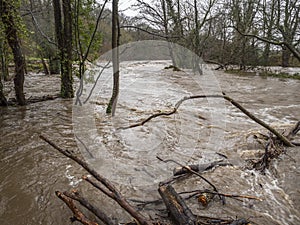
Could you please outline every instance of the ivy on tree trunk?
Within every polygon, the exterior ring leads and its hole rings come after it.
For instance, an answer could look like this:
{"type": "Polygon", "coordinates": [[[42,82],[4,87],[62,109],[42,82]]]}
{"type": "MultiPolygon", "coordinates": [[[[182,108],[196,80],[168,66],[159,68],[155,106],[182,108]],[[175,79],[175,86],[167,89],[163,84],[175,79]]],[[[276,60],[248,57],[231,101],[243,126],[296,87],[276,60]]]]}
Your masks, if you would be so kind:
{"type": "Polygon", "coordinates": [[[24,105],[26,104],[24,92],[23,90],[25,69],[25,60],[22,52],[18,35],[18,28],[15,19],[17,15],[14,5],[13,1],[4,0],[0,0],[0,9],[2,22],[4,26],[4,31],[9,45],[12,50],[13,55],[14,59],[15,68],[14,87],[17,101],[19,105],[24,105]]]}
{"type": "Polygon", "coordinates": [[[72,70],[72,19],[71,0],[62,0],[62,4],[60,2],[60,0],[53,0],[54,13],[55,21],[55,28],[59,51],[60,55],[61,75],[61,97],[66,98],[70,98],[74,97],[73,83],[72,70]],[[61,4],[62,6],[62,11],[61,8],[61,4]]]}

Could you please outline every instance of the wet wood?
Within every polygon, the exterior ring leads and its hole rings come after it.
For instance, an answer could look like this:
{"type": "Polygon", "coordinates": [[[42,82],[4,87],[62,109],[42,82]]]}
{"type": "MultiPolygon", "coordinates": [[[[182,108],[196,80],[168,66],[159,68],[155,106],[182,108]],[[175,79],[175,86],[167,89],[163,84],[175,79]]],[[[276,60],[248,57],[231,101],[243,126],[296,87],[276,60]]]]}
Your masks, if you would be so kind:
{"type": "Polygon", "coordinates": [[[293,139],[300,130],[300,121],[298,121],[295,125],[289,132],[287,136],[288,139],[291,140],[293,139]]]}
{"type": "MultiPolygon", "coordinates": [[[[218,191],[215,185],[203,176],[200,173],[193,170],[187,166],[185,166],[181,164],[174,160],[170,159],[162,159],[162,158],[157,156],[156,158],[165,163],[172,162],[178,165],[184,169],[190,172],[190,173],[195,175],[199,177],[207,183],[213,188],[215,192],[219,192],[218,191]]],[[[161,183],[161,186],[165,185],[163,184],[165,183],[161,183]]]]}
{"type": "Polygon", "coordinates": [[[164,186],[160,186],[158,191],[162,198],[166,206],[171,218],[173,219],[174,223],[180,225],[185,224],[194,225],[196,222],[196,218],[192,212],[188,207],[182,198],[177,193],[171,185],[162,185],[164,186]]]}
{"type": "MultiPolygon", "coordinates": [[[[64,155],[73,160],[86,170],[93,176],[91,177],[84,176],[83,179],[90,183],[97,189],[111,198],[115,201],[131,215],[133,216],[135,220],[125,224],[140,225],[170,225],[170,223],[165,221],[161,221],[158,219],[148,219],[135,210],[127,201],[124,196],[121,195],[110,181],[103,177],[91,168],[86,162],[79,158],[72,152],[61,148],[44,136],[40,134],[40,138],[46,142],[64,155]]],[[[248,221],[244,219],[238,219],[234,220],[230,219],[223,219],[206,217],[193,214],[180,195],[185,193],[181,192],[179,195],[169,183],[160,183],[158,191],[162,198],[161,200],[154,201],[157,203],[158,201],[164,203],[169,213],[168,219],[172,219],[174,224],[182,225],[183,224],[214,224],[219,225],[230,224],[237,225],[248,224],[248,221]]],[[[56,190],[56,195],[70,208],[73,213],[73,219],[85,225],[96,225],[99,224],[87,218],[75,204],[73,200],[78,202],[96,216],[107,225],[115,225],[117,222],[112,221],[105,213],[98,208],[94,206],[86,199],[79,194],[75,189],[73,192],[66,192],[62,193],[56,190]]],[[[216,195],[237,198],[246,198],[258,200],[257,198],[249,196],[233,195],[220,194],[217,190],[215,191],[206,190],[202,192],[194,191],[197,194],[208,193],[213,196],[216,195]]],[[[194,171],[187,167],[184,167],[190,172],[201,177],[199,173],[194,171]]],[[[176,176],[177,177],[185,176],[185,174],[176,176]]],[[[172,160],[165,160],[165,162],[170,161],[174,161],[172,160]]]]}
{"type": "Polygon", "coordinates": [[[138,212],[115,187],[110,181],[101,175],[97,172],[88,164],[68,150],[63,149],[58,146],[53,142],[43,135],[40,135],[40,138],[46,142],[61,153],[67,157],[73,160],[77,163],[96,179],[99,182],[105,187],[102,188],[98,190],[100,190],[109,197],[113,199],[115,201],[127,212],[139,222],[139,224],[144,225],[148,225],[152,224],[151,221],[138,212]]]}
{"type": "Polygon", "coordinates": [[[103,211],[98,208],[94,206],[87,200],[83,197],[80,195],[78,191],[73,190],[72,192],[64,192],[63,194],[68,197],[79,202],[79,203],[90,211],[101,220],[104,224],[109,225],[117,225],[117,223],[113,222],[103,211]]]}
{"type": "Polygon", "coordinates": [[[85,225],[97,225],[99,224],[90,220],[79,210],[71,199],[62,193],[58,191],[54,192],[56,193],[57,197],[61,199],[61,200],[65,202],[65,203],[73,213],[74,217],[74,219],[80,222],[85,225]]]}
{"type": "Polygon", "coordinates": [[[219,166],[234,166],[230,163],[221,161],[213,161],[215,162],[204,164],[194,165],[190,165],[182,167],[176,167],[173,171],[173,175],[175,176],[185,174],[190,172],[190,170],[201,173],[206,171],[211,170],[219,166]],[[188,168],[190,169],[187,169],[188,168]]]}
{"type": "MultiPolygon", "coordinates": [[[[281,140],[277,138],[279,137],[274,136],[270,133],[268,136],[264,135],[261,137],[256,136],[256,138],[258,138],[262,139],[266,142],[264,155],[260,158],[256,160],[249,160],[251,163],[253,168],[260,171],[264,174],[266,169],[268,168],[270,163],[272,159],[277,158],[283,153],[287,151],[286,150],[282,144],[281,140]]],[[[298,143],[292,142],[293,139],[299,131],[300,129],[300,121],[298,121],[294,127],[288,132],[285,133],[287,134],[283,134],[294,146],[298,146],[298,143]]]]}

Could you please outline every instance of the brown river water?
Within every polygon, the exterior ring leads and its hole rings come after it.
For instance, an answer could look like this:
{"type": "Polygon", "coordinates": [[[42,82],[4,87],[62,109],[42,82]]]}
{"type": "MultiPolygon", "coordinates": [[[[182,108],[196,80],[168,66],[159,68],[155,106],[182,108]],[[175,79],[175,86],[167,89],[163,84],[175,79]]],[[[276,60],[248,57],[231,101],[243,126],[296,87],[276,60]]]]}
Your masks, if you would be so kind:
{"type": "MultiPolygon", "coordinates": [[[[44,134],[60,146],[80,154],[102,174],[111,180],[128,199],[145,200],[154,200],[160,198],[157,191],[158,183],[172,176],[172,170],[177,165],[161,163],[156,157],[175,160],[183,164],[200,164],[225,159],[215,152],[226,155],[233,166],[219,167],[204,174],[218,189],[222,193],[255,196],[263,201],[248,200],[238,201],[228,198],[224,206],[216,197],[205,209],[194,199],[187,200],[188,204],[195,214],[221,218],[247,218],[254,224],[280,224],[295,225],[300,224],[300,184],[299,173],[300,147],[289,148],[286,153],[272,163],[270,169],[263,175],[253,170],[245,169],[245,159],[253,158],[257,151],[263,149],[253,138],[253,134],[258,132],[267,133],[263,128],[249,119],[237,109],[222,100],[197,99],[184,102],[176,114],[156,118],[139,127],[123,130],[117,128],[130,125],[154,113],[171,110],[175,103],[183,97],[195,94],[219,94],[223,91],[265,122],[281,130],[291,128],[300,118],[300,80],[265,78],[257,76],[237,76],[210,70],[206,67],[202,76],[188,72],[175,72],[163,69],[170,62],[159,61],[155,62],[128,62],[122,64],[120,97],[115,118],[113,119],[104,113],[110,94],[111,80],[104,76],[100,80],[101,84],[96,97],[90,100],[89,105],[92,109],[97,137],[93,137],[94,145],[88,153],[77,149],[78,143],[73,134],[88,144],[86,133],[91,127],[87,126],[85,116],[80,117],[73,101],[60,99],[32,104],[22,107],[0,108],[0,221],[0,225],[70,224],[71,211],[54,195],[56,190],[64,191],[74,188],[79,190],[92,202],[101,207],[107,214],[121,222],[127,222],[132,219],[117,206],[88,184],[79,178],[87,173],[72,161],[64,157],[42,141],[38,135],[44,134]]],[[[59,92],[59,77],[34,74],[26,76],[26,97],[50,94],[59,92]]],[[[184,191],[210,188],[207,184],[197,177],[191,177],[175,184],[176,191],[184,191]]],[[[155,217],[155,213],[162,214],[163,205],[148,205],[141,212],[155,217]]]]}

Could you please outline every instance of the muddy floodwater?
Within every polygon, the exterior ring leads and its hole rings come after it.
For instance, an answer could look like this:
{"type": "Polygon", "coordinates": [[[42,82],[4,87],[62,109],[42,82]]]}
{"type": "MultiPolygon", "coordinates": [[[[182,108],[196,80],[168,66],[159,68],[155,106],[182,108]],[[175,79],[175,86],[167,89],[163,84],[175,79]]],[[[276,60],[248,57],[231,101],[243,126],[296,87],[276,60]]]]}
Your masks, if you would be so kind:
{"type": "MultiPolygon", "coordinates": [[[[0,225],[70,224],[71,211],[54,195],[56,190],[64,191],[75,188],[94,203],[102,208],[107,214],[121,222],[127,222],[132,219],[121,209],[80,178],[87,173],[72,161],[64,157],[40,139],[39,135],[44,134],[58,145],[84,157],[100,173],[112,181],[129,200],[154,200],[160,198],[157,191],[158,183],[170,177],[176,164],[159,162],[156,156],[166,159],[172,159],[184,164],[199,164],[222,160],[234,166],[219,167],[202,174],[215,185],[221,193],[254,196],[261,199],[261,201],[247,199],[240,201],[228,198],[225,205],[216,197],[205,208],[192,198],[187,201],[193,212],[199,215],[222,218],[247,218],[255,224],[266,225],[278,224],[295,225],[300,224],[300,147],[288,148],[285,154],[272,162],[269,170],[263,175],[256,171],[246,169],[245,159],[255,158],[262,147],[252,136],[258,133],[268,133],[264,128],[252,121],[237,109],[222,99],[197,99],[186,101],[180,106],[177,114],[154,118],[143,126],[127,129],[120,129],[140,121],[155,113],[172,110],[177,101],[186,96],[206,94],[220,94],[225,93],[237,101],[263,121],[282,131],[290,129],[300,118],[300,81],[291,79],[265,78],[258,76],[237,76],[218,71],[211,70],[211,66],[204,66],[204,74],[200,76],[189,71],[175,71],[163,69],[171,63],[167,61],[143,62],[122,62],[120,95],[116,115],[113,119],[104,113],[111,94],[111,78],[104,73],[98,82],[96,95],[87,102],[91,110],[95,128],[93,136],[94,144],[86,153],[78,140],[85,142],[88,137],[80,134],[94,129],[85,124],[85,115],[78,116],[73,100],[56,99],[20,107],[0,108],[0,225]],[[228,159],[223,158],[221,154],[226,155],[228,159]]],[[[59,93],[59,76],[27,75],[25,87],[26,97],[59,93]]],[[[179,181],[174,185],[177,191],[184,191],[211,188],[197,176],[179,181]]],[[[147,205],[141,212],[156,217],[156,213],[164,216],[163,205],[147,205]]]]}

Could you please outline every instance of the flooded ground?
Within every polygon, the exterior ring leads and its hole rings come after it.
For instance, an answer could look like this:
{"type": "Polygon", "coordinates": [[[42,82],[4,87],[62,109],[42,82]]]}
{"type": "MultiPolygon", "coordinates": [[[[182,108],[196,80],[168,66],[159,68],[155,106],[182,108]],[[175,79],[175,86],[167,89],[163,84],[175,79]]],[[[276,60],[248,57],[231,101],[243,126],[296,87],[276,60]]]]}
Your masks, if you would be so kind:
{"type": "MultiPolygon", "coordinates": [[[[159,198],[156,184],[172,175],[174,164],[165,164],[157,160],[156,155],[166,159],[173,159],[183,164],[199,164],[224,159],[217,152],[225,155],[234,166],[220,167],[204,174],[222,193],[258,196],[264,201],[245,200],[241,202],[229,198],[224,206],[218,199],[214,199],[207,208],[203,208],[194,198],[187,201],[195,214],[216,217],[246,218],[257,224],[300,224],[300,189],[299,171],[300,148],[289,148],[287,153],[274,162],[265,175],[245,169],[245,158],[252,158],[258,149],[263,149],[252,137],[255,132],[267,132],[228,103],[220,99],[197,99],[184,102],[175,115],[154,118],[143,126],[124,130],[118,129],[135,123],[154,113],[171,110],[178,100],[189,95],[226,93],[264,121],[277,128],[290,129],[300,118],[300,80],[236,76],[206,69],[202,77],[187,71],[176,72],[162,69],[170,63],[162,60],[159,62],[132,62],[122,64],[121,91],[116,117],[112,119],[104,113],[110,94],[111,80],[103,75],[100,80],[101,88],[96,97],[88,103],[92,106],[97,132],[97,143],[99,150],[95,148],[91,151],[92,157],[84,157],[102,174],[114,182],[124,195],[131,199],[153,200],[159,198]]],[[[83,151],[78,151],[73,129],[75,122],[73,101],[57,99],[21,107],[1,108],[0,179],[0,224],[32,225],[39,224],[70,224],[71,213],[55,195],[54,190],[79,189],[87,198],[104,208],[108,215],[119,218],[124,222],[131,220],[121,209],[80,179],[85,171],[58,153],[38,138],[42,132],[59,145],[72,150],[77,154],[85,155],[83,151]]],[[[26,96],[44,95],[59,91],[59,76],[31,75],[27,77],[26,96]]],[[[174,185],[178,191],[184,191],[209,188],[202,180],[193,176],[174,185]]],[[[142,213],[155,215],[155,209],[162,209],[163,205],[148,205],[142,213]]],[[[75,135],[80,136],[75,129],[75,135]]]]}

